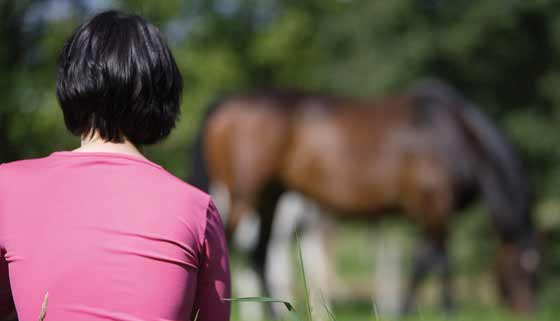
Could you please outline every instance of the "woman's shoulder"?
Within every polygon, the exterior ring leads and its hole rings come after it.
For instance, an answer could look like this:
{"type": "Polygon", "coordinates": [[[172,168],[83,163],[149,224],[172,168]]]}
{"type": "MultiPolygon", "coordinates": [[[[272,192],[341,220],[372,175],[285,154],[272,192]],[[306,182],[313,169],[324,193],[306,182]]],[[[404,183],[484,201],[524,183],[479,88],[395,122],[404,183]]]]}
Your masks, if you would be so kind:
{"type": "Polygon", "coordinates": [[[182,194],[188,197],[200,200],[207,203],[209,202],[210,196],[208,193],[198,188],[184,180],[176,176],[167,170],[162,168],[159,172],[162,174],[163,179],[167,180],[171,188],[175,189],[182,194]]]}
{"type": "Polygon", "coordinates": [[[0,169],[7,170],[5,169],[27,168],[36,167],[36,166],[44,163],[47,159],[47,157],[36,157],[32,158],[29,158],[11,161],[5,162],[0,162],[0,169]]]}
{"type": "Polygon", "coordinates": [[[223,233],[223,223],[218,210],[211,196],[207,193],[168,172],[164,170],[167,182],[164,188],[168,190],[163,192],[166,194],[166,200],[172,204],[171,207],[179,206],[181,213],[184,213],[183,219],[189,224],[198,226],[194,229],[198,231],[198,239],[201,245],[205,242],[206,237],[210,235],[223,233]]]}
{"type": "Polygon", "coordinates": [[[3,178],[10,177],[10,176],[22,173],[33,173],[34,170],[40,170],[46,161],[46,157],[38,157],[36,158],[30,158],[0,163],[0,180],[3,178]]]}
{"type": "Polygon", "coordinates": [[[194,186],[164,169],[160,169],[158,176],[166,182],[163,184],[159,184],[159,188],[164,190],[163,192],[167,195],[169,200],[173,200],[176,203],[181,203],[188,207],[190,212],[194,211],[199,213],[202,217],[206,217],[208,211],[211,207],[213,205],[211,196],[206,192],[194,186]]]}

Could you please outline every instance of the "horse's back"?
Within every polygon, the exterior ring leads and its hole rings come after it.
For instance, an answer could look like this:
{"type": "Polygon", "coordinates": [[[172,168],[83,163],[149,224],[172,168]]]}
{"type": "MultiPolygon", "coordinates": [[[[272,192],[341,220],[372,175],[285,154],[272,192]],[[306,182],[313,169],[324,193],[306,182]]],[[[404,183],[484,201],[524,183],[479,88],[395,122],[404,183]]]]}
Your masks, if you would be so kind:
{"type": "Polygon", "coordinates": [[[224,102],[209,124],[208,139],[211,171],[239,193],[255,194],[272,180],[280,181],[289,188],[301,191],[328,207],[339,210],[365,213],[395,207],[417,207],[418,199],[427,197],[414,194],[438,193],[444,190],[452,190],[452,175],[446,153],[437,145],[442,134],[433,125],[433,110],[422,105],[431,94],[421,95],[418,89],[416,93],[389,97],[374,101],[349,99],[317,95],[293,94],[258,94],[232,97],[224,102]]]}

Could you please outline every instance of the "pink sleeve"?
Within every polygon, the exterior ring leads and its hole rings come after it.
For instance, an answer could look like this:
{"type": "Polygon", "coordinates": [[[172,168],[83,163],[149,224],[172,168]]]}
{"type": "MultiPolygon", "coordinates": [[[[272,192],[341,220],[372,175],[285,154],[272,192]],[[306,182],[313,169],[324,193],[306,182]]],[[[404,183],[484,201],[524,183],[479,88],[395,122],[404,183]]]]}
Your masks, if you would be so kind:
{"type": "Polygon", "coordinates": [[[221,219],[215,204],[210,200],[206,215],[207,219],[205,234],[198,278],[197,292],[193,308],[193,320],[198,311],[197,321],[226,321],[230,319],[230,303],[222,299],[229,298],[231,294],[229,263],[228,251],[221,219]]]}

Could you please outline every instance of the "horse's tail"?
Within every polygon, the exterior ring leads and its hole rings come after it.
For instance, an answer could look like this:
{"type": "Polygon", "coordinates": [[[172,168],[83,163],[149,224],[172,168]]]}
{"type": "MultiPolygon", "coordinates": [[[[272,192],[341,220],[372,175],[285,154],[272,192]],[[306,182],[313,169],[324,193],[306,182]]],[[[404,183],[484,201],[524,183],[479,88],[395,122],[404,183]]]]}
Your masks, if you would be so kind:
{"type": "Polygon", "coordinates": [[[478,155],[474,157],[477,163],[475,167],[478,184],[490,214],[502,240],[506,241],[517,240],[527,237],[532,237],[533,227],[532,213],[533,198],[527,173],[518,153],[505,137],[492,123],[488,118],[469,103],[464,103],[459,109],[458,118],[464,130],[466,138],[473,150],[478,155]]]}
{"type": "Polygon", "coordinates": [[[207,162],[204,155],[204,136],[205,130],[208,120],[212,114],[214,114],[225,99],[223,95],[213,101],[206,110],[201,122],[199,129],[191,149],[191,158],[188,182],[193,185],[206,192],[209,192],[209,177],[207,165],[207,162]]]}

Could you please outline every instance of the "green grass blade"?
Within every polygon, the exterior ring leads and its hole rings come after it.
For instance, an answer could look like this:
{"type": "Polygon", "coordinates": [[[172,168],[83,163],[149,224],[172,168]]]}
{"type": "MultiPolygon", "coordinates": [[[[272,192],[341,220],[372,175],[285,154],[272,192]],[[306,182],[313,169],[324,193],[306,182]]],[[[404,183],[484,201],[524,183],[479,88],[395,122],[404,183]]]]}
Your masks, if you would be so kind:
{"type": "Polygon", "coordinates": [[[326,310],[328,316],[330,321],[334,321],[336,320],[335,316],[333,312],[328,305],[328,303],[323,293],[321,291],[321,297],[324,309],[326,310]]]}
{"type": "Polygon", "coordinates": [[[224,301],[237,302],[245,302],[268,303],[280,303],[284,305],[289,312],[291,319],[297,321],[301,321],[294,306],[289,302],[267,297],[243,297],[239,298],[229,298],[223,299],[224,301]]]}
{"type": "Polygon", "coordinates": [[[39,317],[39,321],[43,321],[45,319],[46,315],[47,306],[48,304],[49,294],[48,291],[45,295],[44,299],[42,303],[41,309],[39,317]]]}
{"type": "Polygon", "coordinates": [[[373,304],[373,308],[374,316],[376,321],[380,321],[379,313],[378,312],[377,303],[374,302],[373,304]]]}
{"type": "Polygon", "coordinates": [[[310,298],[308,286],[304,265],[302,252],[298,234],[296,232],[296,242],[298,251],[300,270],[301,270],[304,286],[307,311],[307,320],[309,321],[313,321],[312,317],[310,301],[310,298]]]}

